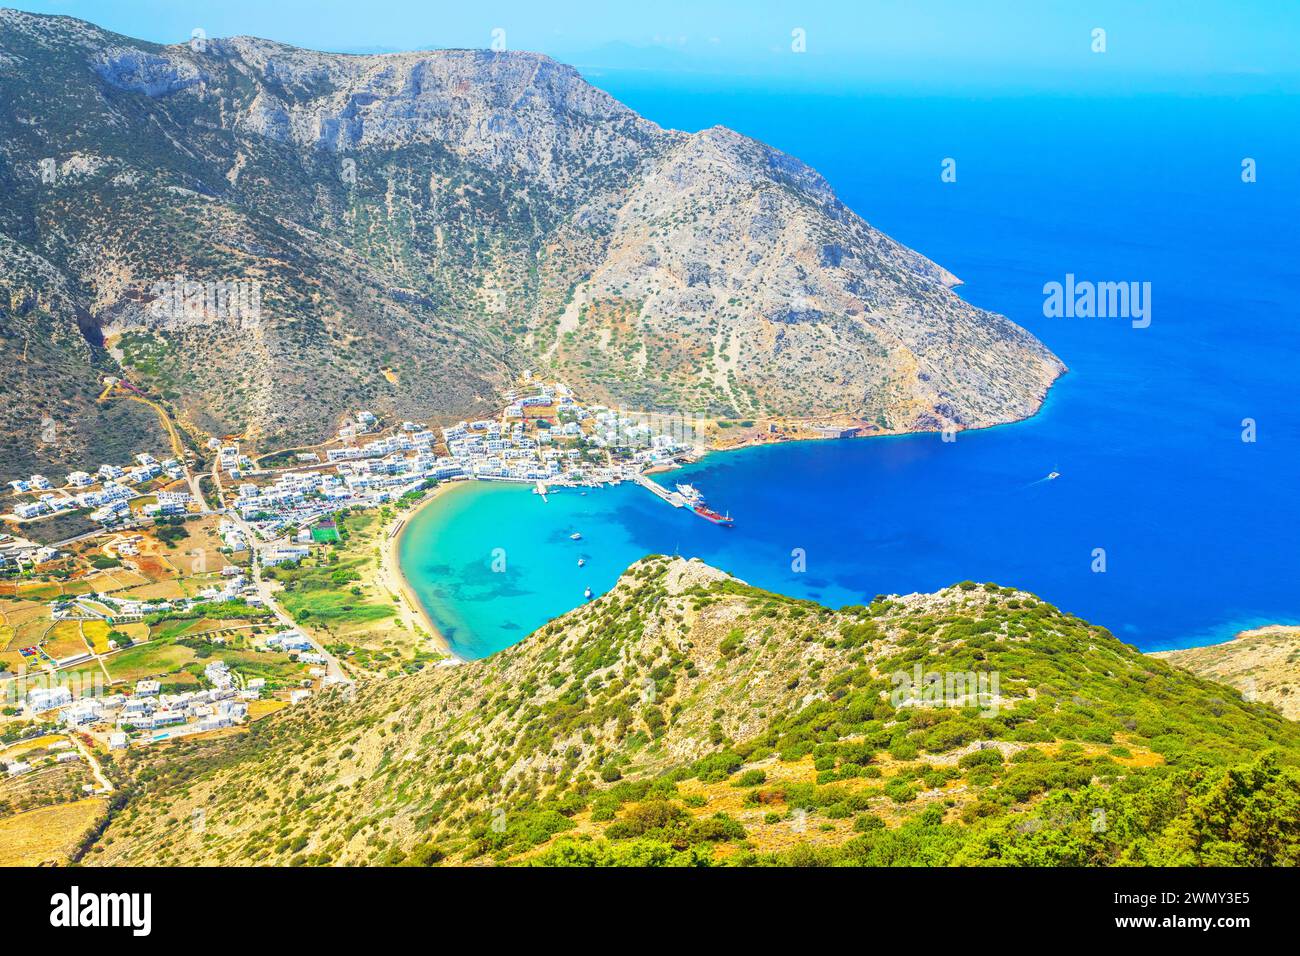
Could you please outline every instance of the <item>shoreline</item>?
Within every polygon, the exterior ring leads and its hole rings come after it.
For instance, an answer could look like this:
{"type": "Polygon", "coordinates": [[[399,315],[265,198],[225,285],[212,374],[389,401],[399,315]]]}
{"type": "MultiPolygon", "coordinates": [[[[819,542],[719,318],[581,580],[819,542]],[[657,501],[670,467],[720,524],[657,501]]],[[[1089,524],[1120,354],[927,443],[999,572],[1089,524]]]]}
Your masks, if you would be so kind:
{"type": "MultiPolygon", "coordinates": [[[[832,416],[819,418],[799,419],[763,419],[769,423],[785,422],[787,427],[794,426],[794,432],[786,430],[774,433],[761,430],[764,426],[755,425],[735,436],[723,435],[723,429],[718,428],[713,443],[702,450],[696,461],[715,453],[776,446],[793,443],[867,440],[874,438],[898,438],[925,435],[941,435],[943,429],[882,429],[873,423],[850,419],[837,423],[832,416]],[[831,426],[857,430],[856,434],[840,436],[808,433],[816,428],[814,422],[823,422],[831,426]]],[[[1033,410],[1019,417],[999,421],[975,424],[956,429],[956,434],[968,432],[982,432],[1026,423],[1041,418],[1058,392],[1057,387],[1069,374],[1068,366],[1047,385],[1033,410]]]]}
{"type": "Polygon", "coordinates": [[[400,544],[414,517],[449,491],[466,483],[459,481],[442,483],[436,486],[422,499],[398,514],[387,531],[381,551],[379,578],[382,585],[399,597],[403,618],[409,623],[417,624],[429,633],[430,637],[440,650],[456,663],[464,663],[466,659],[457,654],[446,637],[436,625],[427,609],[421,601],[401,568],[400,544]]]}
{"type": "MultiPolygon", "coordinates": [[[[698,450],[687,461],[645,468],[646,475],[670,473],[683,467],[701,462],[716,454],[807,443],[863,440],[873,438],[906,438],[939,432],[930,430],[914,431],[882,431],[876,430],[837,437],[799,433],[771,434],[757,431],[737,436],[726,442],[716,442],[698,450]]],[[[466,660],[452,650],[449,642],[434,624],[427,610],[408,582],[400,567],[400,542],[412,518],[448,490],[468,482],[457,481],[440,484],[426,497],[398,516],[400,527],[389,539],[384,550],[385,578],[391,590],[402,595],[406,611],[428,630],[443,651],[460,663],[466,660]]],[[[1237,629],[1225,636],[1202,634],[1195,644],[1144,651],[1146,655],[1159,656],[1177,651],[1212,647],[1265,631],[1294,628],[1298,625],[1278,622],[1266,622],[1242,629],[1237,629]]],[[[1037,409],[1021,418],[966,428],[960,431],[982,432],[1041,419],[1058,393],[1054,387],[1067,373],[1063,373],[1046,389],[1037,409]]]]}

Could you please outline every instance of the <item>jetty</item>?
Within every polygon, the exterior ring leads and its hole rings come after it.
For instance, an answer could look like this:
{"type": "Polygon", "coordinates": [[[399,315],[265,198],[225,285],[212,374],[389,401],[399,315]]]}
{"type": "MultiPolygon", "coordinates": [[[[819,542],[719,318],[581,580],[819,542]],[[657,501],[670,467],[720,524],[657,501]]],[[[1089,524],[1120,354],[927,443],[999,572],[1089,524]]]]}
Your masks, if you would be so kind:
{"type": "Polygon", "coordinates": [[[632,480],[644,487],[662,500],[677,508],[686,508],[695,515],[716,525],[728,528],[734,527],[734,521],[729,513],[721,514],[706,506],[702,498],[696,493],[690,498],[677,491],[669,491],[644,474],[635,473],[630,476],[632,480]]]}
{"type": "Polygon", "coordinates": [[[644,474],[637,473],[632,476],[634,481],[674,507],[681,508],[687,505],[685,498],[678,492],[668,490],[644,474]]]}

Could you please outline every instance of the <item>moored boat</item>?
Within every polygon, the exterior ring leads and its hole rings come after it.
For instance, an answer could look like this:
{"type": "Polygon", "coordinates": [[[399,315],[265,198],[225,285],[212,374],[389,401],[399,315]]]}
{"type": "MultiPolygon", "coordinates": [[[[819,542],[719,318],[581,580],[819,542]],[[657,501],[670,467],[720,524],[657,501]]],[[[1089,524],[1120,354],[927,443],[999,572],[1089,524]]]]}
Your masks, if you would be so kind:
{"type": "Polygon", "coordinates": [[[702,504],[704,500],[702,495],[696,487],[688,483],[679,483],[675,485],[677,491],[687,503],[693,506],[697,504],[702,504]]]}
{"type": "Polygon", "coordinates": [[[719,513],[709,508],[702,503],[694,506],[692,510],[695,514],[715,524],[725,527],[734,527],[734,520],[729,513],[725,515],[719,513]]]}

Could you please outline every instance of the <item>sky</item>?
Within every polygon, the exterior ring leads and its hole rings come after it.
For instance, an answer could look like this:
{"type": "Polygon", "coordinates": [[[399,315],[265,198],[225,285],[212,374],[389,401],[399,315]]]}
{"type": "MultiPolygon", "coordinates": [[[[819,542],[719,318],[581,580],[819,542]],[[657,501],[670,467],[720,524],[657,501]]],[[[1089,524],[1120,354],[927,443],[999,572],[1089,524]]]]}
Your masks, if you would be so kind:
{"type": "Polygon", "coordinates": [[[942,88],[988,85],[1054,88],[1070,84],[1142,88],[1295,88],[1300,74],[1300,0],[802,0],[655,0],[648,2],[545,0],[457,0],[0,0],[26,11],[72,15],[129,36],[166,43],[186,41],[196,27],[212,37],[250,34],[319,50],[365,53],[455,47],[490,47],[495,36],[509,48],[543,52],[587,70],[616,69],[688,74],[696,73],[942,88]],[[1094,52],[1097,29],[1105,31],[1105,53],[1094,52]]]}

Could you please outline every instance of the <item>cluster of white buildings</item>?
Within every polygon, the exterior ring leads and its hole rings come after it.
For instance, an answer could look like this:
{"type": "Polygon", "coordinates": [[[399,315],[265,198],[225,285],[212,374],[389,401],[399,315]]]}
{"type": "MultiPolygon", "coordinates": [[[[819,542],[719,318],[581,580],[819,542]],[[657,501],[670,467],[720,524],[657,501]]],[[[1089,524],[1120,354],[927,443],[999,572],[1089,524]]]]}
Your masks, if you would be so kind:
{"type": "MultiPolygon", "coordinates": [[[[396,499],[431,480],[474,479],[590,485],[614,483],[629,477],[628,470],[668,462],[691,447],[669,435],[657,434],[648,424],[603,407],[586,408],[577,403],[563,384],[538,385],[532,394],[512,399],[502,418],[462,422],[440,430],[447,455],[436,454],[437,436],[424,425],[407,421],[391,434],[326,450],[324,459],[334,470],[286,470],[269,485],[240,484],[232,507],[265,538],[270,538],[289,527],[307,528],[317,520],[348,507],[371,507],[396,499]],[[586,461],[579,439],[591,447],[625,450],[627,457],[621,465],[586,461]],[[560,421],[549,427],[529,427],[527,416],[529,408],[555,409],[560,421]]],[[[370,412],[360,412],[338,431],[341,439],[353,441],[360,435],[377,431],[378,419],[370,412]]],[[[297,555],[279,551],[267,553],[267,565],[294,559],[297,555]]]]}
{"type": "Polygon", "coordinates": [[[566,451],[551,447],[541,447],[551,443],[551,435],[535,438],[527,434],[522,419],[505,426],[497,420],[471,421],[443,429],[443,437],[449,453],[449,460],[459,468],[460,474],[477,479],[540,481],[561,479],[571,470],[575,471],[582,452],[575,447],[566,451]]]}
{"type": "Polygon", "coordinates": [[[223,446],[213,438],[209,443],[209,447],[218,452],[218,464],[220,469],[226,472],[237,479],[244,470],[251,469],[252,465],[251,460],[241,454],[238,444],[223,446]]]}
{"type": "Polygon", "coordinates": [[[35,474],[28,480],[15,480],[8,482],[15,493],[30,493],[53,490],[53,484],[43,475],[35,474]]]}
{"type": "Polygon", "coordinates": [[[295,652],[313,652],[313,644],[300,631],[288,630],[269,635],[264,641],[264,646],[270,649],[282,651],[286,653],[295,652]]]}
{"type": "Polygon", "coordinates": [[[361,459],[377,458],[409,452],[430,452],[435,442],[435,437],[432,432],[420,424],[405,421],[400,430],[391,435],[381,437],[360,445],[348,445],[338,448],[329,449],[326,453],[326,460],[332,463],[361,459]]]}
{"type": "Polygon", "coordinates": [[[193,598],[187,599],[190,605],[205,603],[220,603],[232,601],[239,601],[254,606],[260,606],[262,602],[255,585],[246,577],[241,569],[232,565],[228,565],[222,569],[223,580],[219,584],[215,584],[198,592],[193,598]]]}
{"type": "Polygon", "coordinates": [[[351,442],[361,435],[375,431],[378,426],[378,418],[372,412],[363,410],[356,412],[353,420],[340,427],[337,434],[340,441],[351,442]]]}
{"type": "Polygon", "coordinates": [[[225,547],[232,551],[240,551],[249,548],[249,543],[241,527],[232,521],[221,519],[218,528],[218,533],[225,547]]]}
{"type": "Polygon", "coordinates": [[[121,734],[136,731],[154,731],[169,727],[168,737],[229,727],[247,720],[248,701],[259,699],[264,680],[249,681],[247,687],[239,687],[234,674],[223,661],[214,661],[207,666],[204,673],[210,688],[175,694],[163,694],[158,680],[141,680],[136,683],[134,693],[75,698],[67,687],[40,688],[28,692],[25,709],[29,715],[47,714],[57,709],[59,721],[72,731],[104,723],[111,725],[121,734]]]}
{"type": "MultiPolygon", "coordinates": [[[[271,484],[260,486],[248,481],[239,485],[232,507],[264,537],[270,537],[291,526],[306,527],[322,518],[349,507],[372,507],[388,502],[422,486],[429,479],[443,480],[463,474],[454,459],[434,455],[435,435],[422,425],[406,421],[398,432],[363,444],[330,449],[326,453],[327,462],[335,466],[334,471],[293,470],[280,473],[271,484]]],[[[263,552],[263,564],[274,564],[306,555],[289,545],[277,551],[272,549],[263,552]]],[[[372,430],[378,420],[369,412],[360,412],[356,427],[372,430]]]]}
{"type": "MultiPolygon", "coordinates": [[[[150,614],[184,612],[198,605],[238,601],[256,607],[263,603],[255,585],[247,578],[241,569],[234,566],[226,566],[222,571],[222,580],[189,597],[172,600],[139,600],[125,599],[115,595],[92,592],[72,598],[61,598],[50,602],[51,616],[53,620],[89,620],[98,619],[113,623],[138,620],[150,614]]],[[[109,641],[110,648],[116,648],[116,642],[109,641]]]]}
{"type": "MultiPolygon", "coordinates": [[[[177,459],[170,458],[160,462],[147,452],[135,456],[135,464],[124,468],[111,464],[102,464],[96,472],[77,471],[67,474],[63,488],[55,489],[50,480],[38,474],[27,479],[10,481],[9,485],[15,494],[30,494],[36,497],[14,504],[13,513],[18,519],[27,520],[54,515],[77,509],[94,509],[90,518],[104,525],[113,525],[129,516],[129,501],[140,493],[131,486],[137,486],[165,475],[172,480],[184,478],[184,468],[177,459]]],[[[189,503],[189,495],[171,495],[162,491],[157,505],[149,505],[145,513],[162,514],[184,513],[189,503]]]]}
{"type": "MultiPolygon", "coordinates": [[[[424,478],[408,474],[377,476],[372,480],[348,481],[351,475],[312,471],[283,473],[270,485],[260,487],[251,483],[241,484],[231,505],[261,536],[270,537],[291,526],[307,526],[330,514],[352,506],[372,506],[391,500],[420,485],[424,478]]],[[[292,558],[282,555],[276,560],[274,555],[263,552],[263,564],[278,563],[292,558]]]]}
{"type": "Polygon", "coordinates": [[[240,723],[248,718],[248,701],[258,699],[261,690],[250,688],[241,690],[236,687],[228,670],[220,674],[223,683],[212,688],[176,694],[161,694],[156,689],[140,691],[139,683],[157,685],[156,681],[138,682],[136,694],[85,699],[65,712],[67,720],[80,719],[85,723],[111,723],[121,732],[158,730],[172,728],[167,737],[219,729],[240,723]],[[73,713],[77,707],[85,709],[74,718],[73,713]]]}
{"type": "Polygon", "coordinates": [[[49,688],[37,688],[28,692],[25,702],[26,711],[30,715],[40,714],[72,704],[73,696],[69,688],[60,686],[49,688]]]}
{"type": "Polygon", "coordinates": [[[159,491],[156,495],[156,501],[143,507],[142,512],[147,516],[152,517],[180,515],[186,513],[193,500],[191,493],[180,491],[159,491]]]}

